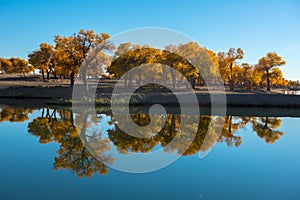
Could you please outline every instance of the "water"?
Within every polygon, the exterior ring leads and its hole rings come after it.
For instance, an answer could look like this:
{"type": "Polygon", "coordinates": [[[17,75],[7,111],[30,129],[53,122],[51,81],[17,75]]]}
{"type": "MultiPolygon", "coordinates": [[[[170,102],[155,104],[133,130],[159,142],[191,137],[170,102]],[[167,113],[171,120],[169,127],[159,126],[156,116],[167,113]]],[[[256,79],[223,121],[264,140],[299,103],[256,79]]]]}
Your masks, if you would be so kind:
{"type": "MultiPolygon", "coordinates": [[[[83,144],[78,131],[86,123],[88,129],[93,130],[100,125],[103,130],[101,152],[108,163],[116,163],[118,158],[110,157],[108,153],[118,150],[126,155],[148,153],[164,147],[171,138],[175,137],[180,115],[175,113],[167,115],[165,129],[151,139],[136,140],[130,136],[124,134],[116,129],[116,123],[111,116],[109,110],[101,109],[96,116],[79,116],[69,108],[30,108],[1,106],[0,111],[1,130],[0,139],[1,156],[0,175],[0,199],[127,199],[298,199],[300,194],[300,154],[300,137],[298,131],[300,119],[296,117],[252,116],[199,116],[201,126],[192,144],[182,157],[169,166],[154,172],[142,174],[134,174],[122,172],[106,166],[90,154],[83,144]],[[203,134],[208,128],[208,123],[222,118],[225,122],[221,137],[217,137],[203,150],[213,149],[204,159],[199,159],[200,148],[203,143],[203,134]]],[[[140,125],[149,124],[149,117],[145,114],[133,114],[132,119],[140,125]]],[[[181,151],[181,144],[172,147],[174,151],[181,151]]]]}

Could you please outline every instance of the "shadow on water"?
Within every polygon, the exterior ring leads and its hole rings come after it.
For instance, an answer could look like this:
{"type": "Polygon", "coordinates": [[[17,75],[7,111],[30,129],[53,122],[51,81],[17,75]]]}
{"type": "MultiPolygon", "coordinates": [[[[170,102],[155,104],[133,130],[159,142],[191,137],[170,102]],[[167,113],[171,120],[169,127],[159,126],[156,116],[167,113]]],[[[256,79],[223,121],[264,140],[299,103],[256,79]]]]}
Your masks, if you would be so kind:
{"type": "MultiPolygon", "coordinates": [[[[157,134],[144,138],[137,138],[125,133],[118,127],[118,123],[114,118],[108,108],[99,108],[96,115],[91,115],[87,112],[82,115],[75,113],[69,108],[30,108],[7,106],[0,106],[0,122],[12,123],[23,122],[28,122],[28,133],[33,135],[39,139],[40,144],[45,144],[53,142],[59,144],[59,149],[55,157],[53,165],[54,169],[67,169],[81,177],[91,177],[94,173],[103,174],[108,173],[108,167],[103,163],[112,163],[116,160],[111,155],[106,153],[114,146],[120,154],[140,153],[145,153],[153,151],[158,148],[165,148],[176,135],[180,124],[180,114],[176,113],[176,108],[168,110],[169,112],[164,118],[165,123],[157,134]],[[92,156],[84,144],[92,140],[98,140],[98,145],[95,150],[101,157],[101,161],[92,156]],[[99,125],[106,128],[105,132],[96,130],[99,125]],[[36,112],[35,118],[29,117],[29,114],[36,112]]],[[[279,140],[285,134],[280,131],[281,118],[277,116],[250,116],[234,115],[220,116],[200,115],[199,119],[197,132],[195,137],[187,150],[182,151],[182,144],[178,142],[164,151],[171,152],[177,152],[185,156],[193,155],[200,151],[207,151],[216,143],[224,143],[229,147],[239,147],[243,141],[242,135],[238,132],[247,126],[251,128],[253,134],[255,134],[265,142],[271,144],[279,140]],[[216,122],[221,119],[225,121],[221,135],[209,131],[211,122],[216,122]],[[206,135],[209,134],[209,141],[205,143],[205,148],[202,147],[206,135]]],[[[150,123],[150,118],[143,107],[138,109],[133,109],[134,113],[130,116],[133,121],[140,126],[144,126],[150,123]]],[[[162,125],[158,123],[158,128],[162,125]]]]}

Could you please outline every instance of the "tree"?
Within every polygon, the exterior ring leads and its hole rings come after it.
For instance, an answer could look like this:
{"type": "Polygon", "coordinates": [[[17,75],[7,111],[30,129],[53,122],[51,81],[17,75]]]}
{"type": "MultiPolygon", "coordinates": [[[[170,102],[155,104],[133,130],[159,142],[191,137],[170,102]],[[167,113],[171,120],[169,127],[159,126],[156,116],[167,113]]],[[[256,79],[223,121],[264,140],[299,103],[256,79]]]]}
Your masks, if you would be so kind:
{"type": "Polygon", "coordinates": [[[33,67],[25,60],[24,59],[11,57],[10,59],[3,58],[0,60],[1,64],[1,69],[4,73],[8,74],[12,74],[12,73],[16,74],[20,73],[24,75],[29,72],[33,71],[33,67]]]}
{"type": "Polygon", "coordinates": [[[0,69],[2,72],[3,73],[10,73],[10,71],[12,68],[12,63],[9,59],[5,58],[1,58],[0,60],[0,64],[1,68],[0,69]]]}
{"type": "Polygon", "coordinates": [[[54,55],[55,51],[53,46],[49,44],[45,43],[41,43],[39,49],[28,55],[29,59],[29,63],[33,65],[36,69],[39,69],[44,81],[45,77],[44,73],[46,72],[48,81],[50,79],[50,75],[51,71],[56,77],[56,75],[54,71],[55,64],[54,66],[54,55]]]}
{"type": "Polygon", "coordinates": [[[252,84],[251,77],[253,69],[253,66],[247,63],[242,63],[241,66],[243,70],[241,80],[242,78],[243,83],[245,83],[247,87],[247,89],[251,90],[250,89],[252,88],[252,84]]]}
{"type": "Polygon", "coordinates": [[[259,65],[255,65],[251,71],[250,70],[251,74],[250,72],[250,77],[249,77],[251,81],[251,86],[255,86],[256,88],[262,85],[263,79],[263,72],[261,72],[261,71],[258,66],[259,65]]]}
{"type": "Polygon", "coordinates": [[[233,69],[235,61],[238,60],[243,59],[244,55],[244,51],[240,48],[234,49],[236,48],[230,48],[227,53],[225,52],[220,52],[218,53],[219,69],[224,82],[228,81],[230,90],[234,90],[235,82],[236,77],[234,73],[234,69],[233,69]]]}
{"type": "Polygon", "coordinates": [[[266,73],[267,87],[267,91],[270,91],[270,74],[271,70],[275,68],[286,64],[286,62],[281,58],[283,57],[279,56],[276,52],[270,52],[266,54],[267,55],[263,57],[259,60],[258,65],[260,70],[265,72],[266,73]]]}
{"type": "Polygon", "coordinates": [[[108,39],[110,38],[109,34],[103,33],[95,34],[93,30],[89,30],[85,31],[86,30],[81,29],[78,33],[68,37],[56,36],[54,40],[56,44],[55,48],[57,52],[57,58],[59,65],[66,69],[70,78],[70,86],[74,86],[75,76],[81,71],[81,76],[85,86],[85,92],[87,93],[88,90],[87,85],[87,75],[88,63],[83,63],[87,57],[89,52],[93,48],[97,48],[94,50],[99,51],[109,50],[114,47],[109,43],[108,39]]]}
{"type": "Polygon", "coordinates": [[[32,66],[28,64],[27,60],[22,59],[20,58],[16,58],[12,57],[11,59],[10,57],[11,64],[12,62],[12,66],[13,68],[12,73],[16,73],[14,74],[20,73],[24,75],[27,73],[31,72],[33,69],[33,67],[32,66]]]}
{"type": "Polygon", "coordinates": [[[181,73],[186,71],[189,73],[185,75],[188,76],[188,79],[193,89],[197,85],[202,85],[209,84],[204,82],[207,81],[211,83],[213,83],[219,79],[217,76],[218,60],[216,54],[212,51],[200,46],[198,43],[193,42],[189,42],[185,44],[179,44],[177,48],[178,49],[175,53],[184,58],[188,61],[188,64],[182,65],[182,67],[178,66],[179,70],[180,69],[182,68],[181,73]],[[203,77],[205,77],[205,81],[204,79],[203,77]]]}
{"type": "MultiPolygon", "coordinates": [[[[196,78],[200,76],[200,74],[212,79],[217,67],[217,62],[213,58],[213,53],[206,49],[201,47],[196,43],[191,42],[186,44],[181,44],[177,46],[166,46],[164,50],[156,49],[146,45],[142,47],[140,46],[133,46],[128,43],[121,44],[115,54],[115,59],[108,68],[108,72],[118,78],[122,77],[127,71],[143,64],[148,64],[149,77],[160,80],[165,83],[170,79],[172,88],[178,87],[178,86],[184,76],[188,80],[193,88],[195,88],[196,82],[196,78]],[[179,73],[176,75],[173,70],[169,70],[164,66],[169,66],[179,73]]],[[[125,87],[131,86],[133,77],[125,77],[125,87]]]]}

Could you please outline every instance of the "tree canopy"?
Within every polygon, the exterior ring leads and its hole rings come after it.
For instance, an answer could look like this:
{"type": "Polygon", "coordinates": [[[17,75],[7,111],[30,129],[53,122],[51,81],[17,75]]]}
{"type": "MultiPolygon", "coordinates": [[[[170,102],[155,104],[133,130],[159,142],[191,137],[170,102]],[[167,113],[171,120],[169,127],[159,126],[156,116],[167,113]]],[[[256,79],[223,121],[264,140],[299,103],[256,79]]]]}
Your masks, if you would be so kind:
{"type": "MultiPolygon", "coordinates": [[[[195,42],[189,42],[185,44],[172,44],[168,45],[163,49],[156,49],[146,44],[133,44],[129,42],[118,44],[114,44],[108,33],[96,33],[92,30],[82,30],[69,36],[64,36],[58,35],[54,36],[54,44],[41,43],[38,49],[28,55],[28,61],[20,58],[0,58],[0,72],[3,74],[21,74],[25,75],[36,69],[42,74],[43,79],[58,78],[66,78],[70,79],[70,86],[73,86],[76,78],[80,79],[84,83],[86,92],[88,91],[87,82],[88,78],[98,79],[102,77],[119,78],[123,74],[134,67],[143,64],[149,64],[149,75],[158,76],[162,76],[162,81],[169,84],[173,88],[177,87],[180,82],[181,77],[176,76],[167,70],[165,66],[172,67],[182,74],[191,84],[194,89],[198,86],[205,86],[207,81],[215,82],[219,80],[218,71],[225,85],[230,91],[236,88],[255,89],[259,89],[266,87],[268,92],[273,88],[294,86],[296,82],[286,80],[282,72],[279,67],[286,64],[285,60],[275,52],[269,52],[255,63],[247,63],[242,61],[245,55],[244,49],[238,48],[229,48],[227,52],[223,51],[217,53],[202,46],[195,42]],[[157,65],[161,65],[160,70],[156,70],[157,65]],[[205,81],[202,77],[208,77],[205,81]]],[[[129,77],[125,84],[128,88],[134,79],[139,83],[142,77],[129,77]]]]}

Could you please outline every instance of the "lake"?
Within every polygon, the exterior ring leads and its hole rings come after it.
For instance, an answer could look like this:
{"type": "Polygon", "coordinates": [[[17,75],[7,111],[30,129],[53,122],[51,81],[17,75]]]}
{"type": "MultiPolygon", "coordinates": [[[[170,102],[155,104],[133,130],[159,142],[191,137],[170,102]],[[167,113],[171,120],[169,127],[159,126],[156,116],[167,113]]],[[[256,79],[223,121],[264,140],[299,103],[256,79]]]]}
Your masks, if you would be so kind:
{"type": "MultiPolygon", "coordinates": [[[[237,115],[219,116],[202,115],[192,117],[198,120],[198,124],[191,125],[189,130],[196,130],[193,138],[186,138],[191,141],[185,150],[180,142],[167,146],[176,136],[187,137],[186,132],[178,133],[178,128],[182,119],[180,114],[176,112],[168,112],[165,116],[157,115],[154,120],[158,131],[156,135],[151,130],[143,132],[148,137],[142,138],[137,138],[124,132],[117,127],[121,124],[112,115],[109,109],[101,108],[94,114],[79,115],[70,108],[48,107],[31,108],[2,105],[0,109],[1,132],[0,137],[0,153],[2,160],[0,168],[0,199],[142,199],[298,199],[300,195],[300,137],[299,133],[300,123],[300,117],[277,116],[273,108],[273,114],[256,115],[249,116],[237,115]],[[163,148],[164,155],[183,154],[178,159],[162,169],[147,173],[129,173],[117,170],[115,166],[122,160],[132,155],[144,155],[154,152],[163,148]],[[221,120],[225,123],[219,135],[209,131],[212,123],[221,120]],[[204,140],[209,133],[209,140],[204,140]],[[84,128],[84,137],[81,135],[84,128]],[[97,143],[91,142],[97,139],[97,143]],[[95,156],[95,152],[101,157],[95,156]],[[158,130],[161,125],[163,129],[158,130]]],[[[143,112],[136,112],[129,117],[139,126],[145,126],[151,122],[149,115],[143,112]]],[[[263,108],[261,113],[268,113],[263,108]]],[[[240,113],[244,110],[239,108],[240,113]]],[[[292,113],[298,112],[293,109],[292,113]]]]}

